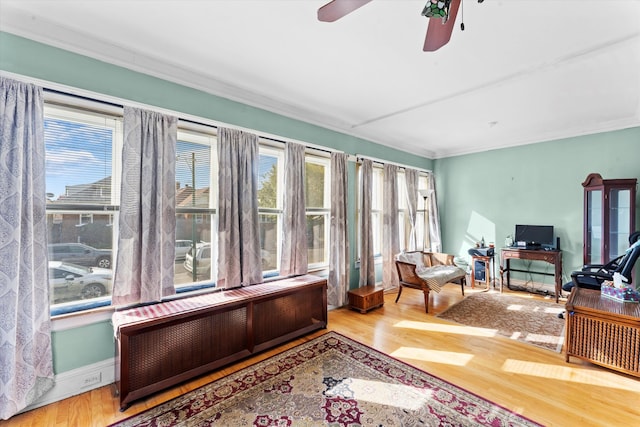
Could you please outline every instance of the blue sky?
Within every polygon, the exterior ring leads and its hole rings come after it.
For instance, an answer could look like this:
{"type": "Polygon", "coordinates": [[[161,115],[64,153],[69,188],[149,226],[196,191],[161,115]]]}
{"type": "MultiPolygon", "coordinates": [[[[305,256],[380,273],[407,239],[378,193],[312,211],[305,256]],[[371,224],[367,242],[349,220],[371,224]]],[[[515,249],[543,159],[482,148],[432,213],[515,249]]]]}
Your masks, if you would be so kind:
{"type": "Polygon", "coordinates": [[[108,128],[49,118],[46,118],[44,123],[45,133],[46,161],[46,192],[54,194],[54,200],[65,193],[65,186],[95,182],[111,175],[111,150],[112,130],[108,128]],[[67,173],[72,170],[72,174],[67,173]]]}
{"type": "MultiPolygon", "coordinates": [[[[59,196],[65,194],[65,186],[92,183],[111,176],[112,150],[112,139],[113,129],[107,127],[87,124],[52,118],[45,118],[46,175],[46,191],[53,194],[52,200],[56,200],[59,196]]],[[[195,153],[196,175],[196,188],[204,188],[209,186],[210,161],[209,150],[214,149],[200,144],[182,141],[178,141],[176,149],[176,181],[180,183],[181,187],[192,184],[192,157],[191,153],[195,153]]],[[[277,160],[276,157],[260,155],[259,172],[260,180],[264,179],[277,160]]]]}

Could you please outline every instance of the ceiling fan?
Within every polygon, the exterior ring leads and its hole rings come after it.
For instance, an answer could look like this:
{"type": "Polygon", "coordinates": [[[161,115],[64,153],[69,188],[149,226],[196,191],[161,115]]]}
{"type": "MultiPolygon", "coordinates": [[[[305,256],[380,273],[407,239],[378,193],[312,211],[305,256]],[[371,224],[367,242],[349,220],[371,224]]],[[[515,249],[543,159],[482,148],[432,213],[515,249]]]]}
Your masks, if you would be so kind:
{"type": "MultiPolygon", "coordinates": [[[[452,32],[458,10],[462,0],[428,0],[421,14],[429,18],[429,23],[423,49],[423,51],[435,51],[449,42],[452,32]]],[[[318,11],[318,20],[325,22],[333,22],[352,12],[370,2],[372,0],[333,0],[321,7],[318,11]]],[[[464,30],[464,23],[460,26],[464,30]]],[[[485,0],[479,0],[480,3],[485,0]]]]}

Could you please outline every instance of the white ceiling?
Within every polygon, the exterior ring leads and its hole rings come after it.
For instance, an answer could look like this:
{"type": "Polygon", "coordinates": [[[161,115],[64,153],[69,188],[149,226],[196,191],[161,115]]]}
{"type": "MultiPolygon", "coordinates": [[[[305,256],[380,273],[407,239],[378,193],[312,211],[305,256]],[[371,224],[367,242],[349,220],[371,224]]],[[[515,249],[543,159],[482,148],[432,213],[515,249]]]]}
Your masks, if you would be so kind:
{"type": "Polygon", "coordinates": [[[449,44],[434,53],[421,52],[428,21],[419,13],[427,0],[375,0],[334,23],[317,22],[317,9],[329,0],[155,0],[18,0],[0,0],[0,29],[301,120],[423,156],[437,158],[640,125],[640,0],[487,0],[480,4],[473,0],[463,0],[465,31],[460,31],[461,9],[449,44]]]}

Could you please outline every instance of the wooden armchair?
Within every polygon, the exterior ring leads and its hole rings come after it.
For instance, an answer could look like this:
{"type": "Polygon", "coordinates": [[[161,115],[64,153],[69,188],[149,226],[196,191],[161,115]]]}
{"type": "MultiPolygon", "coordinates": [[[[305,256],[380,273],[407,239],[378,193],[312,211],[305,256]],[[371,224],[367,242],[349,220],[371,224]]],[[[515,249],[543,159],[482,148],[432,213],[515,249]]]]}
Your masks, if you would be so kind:
{"type": "Polygon", "coordinates": [[[462,294],[464,296],[464,287],[466,283],[466,271],[455,265],[453,255],[441,253],[415,251],[413,252],[406,252],[399,254],[396,260],[396,264],[399,280],[399,289],[397,297],[395,301],[397,303],[404,287],[422,290],[424,294],[425,310],[428,313],[430,291],[439,292],[446,283],[459,282],[461,286],[462,294]]]}

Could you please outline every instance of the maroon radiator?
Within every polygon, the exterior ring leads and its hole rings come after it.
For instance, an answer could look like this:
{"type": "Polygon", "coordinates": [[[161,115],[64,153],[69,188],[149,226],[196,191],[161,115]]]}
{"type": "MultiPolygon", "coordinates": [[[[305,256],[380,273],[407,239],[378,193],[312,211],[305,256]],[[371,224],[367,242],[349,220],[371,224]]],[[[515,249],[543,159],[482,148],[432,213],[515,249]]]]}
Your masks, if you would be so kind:
{"type": "Polygon", "coordinates": [[[305,275],[254,286],[193,297],[116,312],[113,319],[117,350],[116,363],[116,386],[119,394],[121,410],[125,410],[133,401],[220,367],[280,344],[315,330],[325,328],[327,324],[327,280],[315,276],[305,275]]]}

